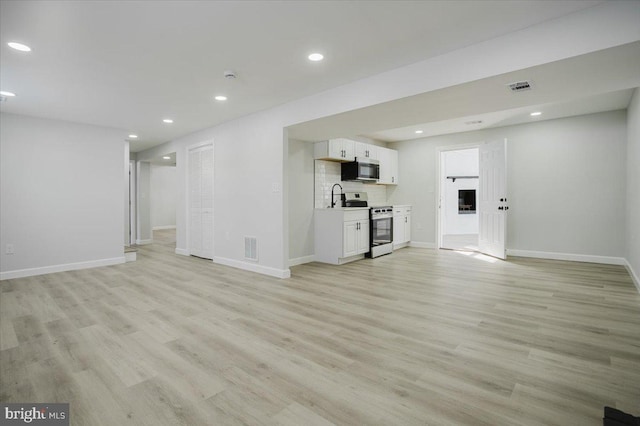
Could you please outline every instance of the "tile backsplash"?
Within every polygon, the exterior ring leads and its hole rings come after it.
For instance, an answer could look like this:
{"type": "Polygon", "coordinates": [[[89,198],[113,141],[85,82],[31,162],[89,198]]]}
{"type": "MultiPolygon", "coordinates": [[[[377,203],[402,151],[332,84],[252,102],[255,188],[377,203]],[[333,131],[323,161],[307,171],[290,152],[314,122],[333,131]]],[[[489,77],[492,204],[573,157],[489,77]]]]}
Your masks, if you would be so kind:
{"type": "MultiPolygon", "coordinates": [[[[366,184],[359,182],[348,181],[346,182],[341,182],[341,163],[332,161],[319,160],[315,160],[315,208],[325,208],[331,206],[331,188],[336,183],[341,184],[344,192],[366,192],[368,196],[368,202],[370,206],[379,206],[387,204],[386,185],[366,184]]],[[[336,200],[339,204],[339,198],[337,195],[336,200]]],[[[339,195],[339,188],[337,188],[339,195]]]]}

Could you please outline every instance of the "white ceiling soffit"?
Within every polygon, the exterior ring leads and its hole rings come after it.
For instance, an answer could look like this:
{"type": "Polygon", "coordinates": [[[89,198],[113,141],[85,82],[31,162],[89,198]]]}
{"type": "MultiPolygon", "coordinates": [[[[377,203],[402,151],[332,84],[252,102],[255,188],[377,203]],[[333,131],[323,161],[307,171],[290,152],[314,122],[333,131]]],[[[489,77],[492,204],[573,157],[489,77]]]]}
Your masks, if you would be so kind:
{"type": "Polygon", "coordinates": [[[131,150],[135,152],[226,121],[483,41],[597,5],[600,1],[364,1],[65,1],[0,1],[0,76],[2,88],[18,95],[1,105],[1,111],[117,128],[140,136],[131,142],[131,150]],[[5,44],[9,41],[20,41],[34,48],[28,55],[15,52],[5,44]],[[325,61],[310,64],[306,56],[315,50],[324,53],[325,61]],[[233,80],[224,79],[223,72],[229,69],[237,71],[239,77],[233,80]],[[227,95],[227,102],[214,102],[213,95],[227,95]],[[174,124],[165,125],[162,118],[173,118],[174,124]]]}
{"type": "Polygon", "coordinates": [[[288,127],[289,137],[300,140],[315,141],[336,137],[346,137],[360,135],[387,142],[420,138],[426,136],[479,129],[463,124],[468,121],[482,120],[489,124],[483,127],[517,124],[537,108],[554,107],[538,119],[556,118],[626,108],[631,90],[640,86],[640,41],[624,45],[488,78],[319,119],[288,127]],[[530,79],[534,85],[532,90],[515,93],[509,89],[508,83],[530,79]],[[422,135],[410,134],[419,129],[423,130],[422,135]]]}
{"type": "Polygon", "coordinates": [[[579,98],[570,101],[547,104],[530,105],[523,107],[474,115],[447,120],[427,123],[400,128],[381,131],[362,135],[372,139],[388,142],[396,142],[446,134],[457,133],[533,122],[617,110],[626,109],[633,94],[633,89],[623,90],[579,98]],[[542,112],[541,116],[531,117],[531,112],[542,112]],[[417,135],[416,131],[422,131],[417,135]]]}

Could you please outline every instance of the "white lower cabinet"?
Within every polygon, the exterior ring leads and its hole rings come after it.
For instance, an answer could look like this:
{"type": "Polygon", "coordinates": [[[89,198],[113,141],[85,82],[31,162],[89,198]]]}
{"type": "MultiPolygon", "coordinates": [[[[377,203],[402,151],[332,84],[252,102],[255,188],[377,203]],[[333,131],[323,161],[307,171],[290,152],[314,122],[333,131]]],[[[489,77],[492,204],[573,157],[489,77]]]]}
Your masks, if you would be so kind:
{"type": "Polygon", "coordinates": [[[369,220],[357,220],[355,221],[344,222],[343,229],[343,258],[365,253],[369,251],[369,220]]]}
{"type": "Polygon", "coordinates": [[[393,241],[394,249],[407,246],[411,240],[411,206],[393,206],[393,241]]]}
{"type": "Polygon", "coordinates": [[[369,250],[369,208],[337,208],[335,209],[315,209],[315,257],[316,261],[333,264],[341,264],[362,258],[369,250]]]}

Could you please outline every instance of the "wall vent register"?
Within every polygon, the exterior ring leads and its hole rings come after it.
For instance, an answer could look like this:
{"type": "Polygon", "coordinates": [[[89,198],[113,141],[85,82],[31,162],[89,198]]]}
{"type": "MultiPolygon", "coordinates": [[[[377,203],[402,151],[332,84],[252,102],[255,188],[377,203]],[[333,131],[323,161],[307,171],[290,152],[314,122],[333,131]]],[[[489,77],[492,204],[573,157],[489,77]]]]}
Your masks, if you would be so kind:
{"type": "Polygon", "coordinates": [[[508,84],[508,86],[512,92],[518,92],[530,90],[532,89],[532,85],[531,81],[519,81],[512,83],[508,84]]]}
{"type": "Polygon", "coordinates": [[[257,241],[256,237],[245,237],[245,259],[256,261],[258,260],[257,251],[257,241]]]}

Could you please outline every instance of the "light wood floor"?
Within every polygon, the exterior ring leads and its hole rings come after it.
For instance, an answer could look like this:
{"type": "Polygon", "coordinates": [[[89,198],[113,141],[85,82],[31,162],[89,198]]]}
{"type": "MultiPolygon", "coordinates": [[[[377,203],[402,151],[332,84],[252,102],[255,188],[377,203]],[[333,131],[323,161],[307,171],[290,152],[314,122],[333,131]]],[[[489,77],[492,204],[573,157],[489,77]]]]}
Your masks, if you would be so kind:
{"type": "Polygon", "coordinates": [[[171,243],[140,246],[136,263],[2,281],[0,315],[0,401],[5,402],[70,402],[73,425],[493,425],[602,425],[603,406],[610,405],[640,416],[640,299],[624,267],[512,258],[506,263],[474,254],[409,248],[384,256],[335,267],[315,263],[294,267],[291,280],[279,280],[212,264],[205,260],[174,255],[171,243]]]}
{"type": "Polygon", "coordinates": [[[442,237],[442,247],[447,249],[462,250],[479,251],[478,242],[478,234],[443,234],[442,237]]]}

